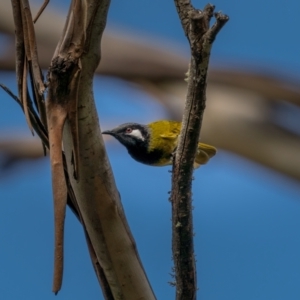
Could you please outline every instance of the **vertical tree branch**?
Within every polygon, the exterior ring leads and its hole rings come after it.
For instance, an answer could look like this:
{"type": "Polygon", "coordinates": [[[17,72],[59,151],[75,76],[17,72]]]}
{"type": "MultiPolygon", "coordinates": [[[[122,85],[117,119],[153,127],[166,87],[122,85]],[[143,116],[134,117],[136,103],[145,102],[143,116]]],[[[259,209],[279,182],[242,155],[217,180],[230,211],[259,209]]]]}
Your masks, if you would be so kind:
{"type": "Polygon", "coordinates": [[[171,199],[172,205],[172,246],[175,269],[176,291],[176,299],[181,300],[185,299],[190,300],[196,299],[197,282],[193,240],[192,197],[191,186],[192,188],[193,164],[197,150],[201,126],[206,100],[206,88],[207,72],[211,47],[217,33],[228,20],[228,17],[219,13],[215,14],[216,20],[216,24],[209,29],[209,22],[213,15],[214,6],[210,5],[206,6],[203,11],[195,9],[191,4],[189,0],[175,0],[175,4],[185,33],[189,41],[191,50],[191,58],[188,75],[188,87],[185,108],[183,117],[181,133],[179,138],[178,145],[173,164],[172,185],[171,199]]]}

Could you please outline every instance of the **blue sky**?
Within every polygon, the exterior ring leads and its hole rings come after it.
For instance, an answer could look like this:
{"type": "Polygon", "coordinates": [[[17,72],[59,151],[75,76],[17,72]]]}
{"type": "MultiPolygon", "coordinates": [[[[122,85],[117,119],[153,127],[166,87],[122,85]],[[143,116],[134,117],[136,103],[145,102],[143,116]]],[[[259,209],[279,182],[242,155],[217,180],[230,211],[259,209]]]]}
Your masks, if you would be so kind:
{"type": "MultiPolygon", "coordinates": [[[[299,235],[300,221],[300,189],[296,183],[244,159],[220,150],[217,156],[206,166],[196,171],[193,186],[195,233],[199,288],[199,299],[212,300],[265,300],[300,299],[300,239],[299,235]]],[[[3,299],[54,299],[51,289],[53,265],[53,215],[50,172],[48,159],[42,159],[35,163],[25,162],[15,167],[11,172],[0,177],[0,197],[2,204],[0,215],[0,237],[1,245],[0,268],[0,294],[3,299]]],[[[237,63],[280,71],[298,78],[300,39],[296,32],[300,9],[300,1],[264,1],[214,1],[218,9],[230,15],[230,20],[218,37],[213,47],[211,65],[237,63]]],[[[174,299],[174,289],[166,283],[171,280],[171,210],[167,195],[170,188],[170,177],[169,168],[153,168],[139,164],[130,158],[123,147],[116,142],[108,145],[108,152],[128,219],[137,242],[138,248],[150,280],[158,299],[174,299]]],[[[181,48],[188,53],[187,44],[172,1],[144,0],[112,1],[108,25],[124,26],[135,31],[179,43],[181,48]]],[[[147,122],[164,117],[164,111],[141,92],[127,86],[122,81],[98,77],[95,81],[95,95],[100,115],[100,121],[103,125],[108,119],[116,124],[128,121],[147,122]]],[[[82,230],[72,214],[68,212],[66,222],[66,248],[64,281],[62,290],[56,299],[102,299],[87,251],[82,230]]],[[[2,105],[0,115],[0,134],[31,136],[20,109],[2,93],[2,105]]],[[[14,73],[0,73],[0,82],[15,87],[14,73]]],[[[205,3],[197,0],[195,6],[202,7],[205,3]]],[[[50,1],[50,7],[54,7],[59,1],[50,1]]]]}

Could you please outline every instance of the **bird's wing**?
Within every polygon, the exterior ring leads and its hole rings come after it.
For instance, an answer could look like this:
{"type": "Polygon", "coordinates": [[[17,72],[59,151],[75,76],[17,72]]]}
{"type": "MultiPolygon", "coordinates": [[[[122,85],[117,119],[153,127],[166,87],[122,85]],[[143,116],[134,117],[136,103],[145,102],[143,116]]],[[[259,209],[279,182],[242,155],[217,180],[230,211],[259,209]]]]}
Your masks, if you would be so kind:
{"type": "Polygon", "coordinates": [[[160,137],[164,139],[176,139],[178,136],[178,134],[171,132],[165,132],[167,133],[160,134],[160,137]]]}
{"type": "Polygon", "coordinates": [[[173,121],[171,121],[166,124],[169,127],[164,129],[163,133],[160,134],[160,137],[164,139],[170,139],[174,140],[177,139],[180,132],[181,123],[173,121]]]}

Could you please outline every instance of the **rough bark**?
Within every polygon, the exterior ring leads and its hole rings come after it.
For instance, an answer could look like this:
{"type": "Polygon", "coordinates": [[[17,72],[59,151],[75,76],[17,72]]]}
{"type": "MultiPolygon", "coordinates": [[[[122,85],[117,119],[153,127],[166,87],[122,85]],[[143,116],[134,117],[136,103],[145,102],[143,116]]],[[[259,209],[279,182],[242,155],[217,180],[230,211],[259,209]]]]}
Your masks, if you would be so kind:
{"type": "Polygon", "coordinates": [[[173,163],[172,182],[171,200],[172,206],[172,245],[175,275],[176,291],[176,300],[191,300],[196,299],[197,283],[193,238],[192,199],[192,187],[193,165],[197,150],[204,110],[206,103],[206,92],[207,72],[211,47],[214,40],[217,34],[224,24],[228,21],[228,17],[219,13],[215,14],[216,22],[210,29],[209,22],[213,15],[214,6],[207,4],[203,11],[195,9],[188,0],[175,0],[175,4],[186,36],[190,44],[191,52],[191,59],[188,74],[188,87],[181,131],[173,163]]]}

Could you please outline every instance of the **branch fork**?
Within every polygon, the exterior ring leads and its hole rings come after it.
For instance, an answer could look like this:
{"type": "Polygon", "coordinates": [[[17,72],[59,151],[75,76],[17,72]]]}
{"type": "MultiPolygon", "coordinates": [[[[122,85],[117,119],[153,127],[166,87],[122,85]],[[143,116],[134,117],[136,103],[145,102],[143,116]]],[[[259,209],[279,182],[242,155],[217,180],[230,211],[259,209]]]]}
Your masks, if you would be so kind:
{"type": "Polygon", "coordinates": [[[172,206],[172,245],[176,285],[176,300],[192,300],[196,299],[197,284],[195,259],[193,241],[192,196],[193,163],[196,155],[200,133],[204,110],[206,105],[206,90],[207,72],[212,44],[215,39],[217,34],[229,19],[228,16],[218,13],[214,13],[215,6],[209,4],[202,10],[195,9],[192,5],[189,0],[175,0],[175,4],[179,15],[184,32],[189,42],[191,50],[191,60],[189,66],[188,76],[187,80],[188,84],[187,94],[182,124],[181,132],[179,136],[178,144],[173,163],[171,200],[172,206]],[[216,19],[215,23],[211,28],[209,22],[214,15],[216,19]]]}

